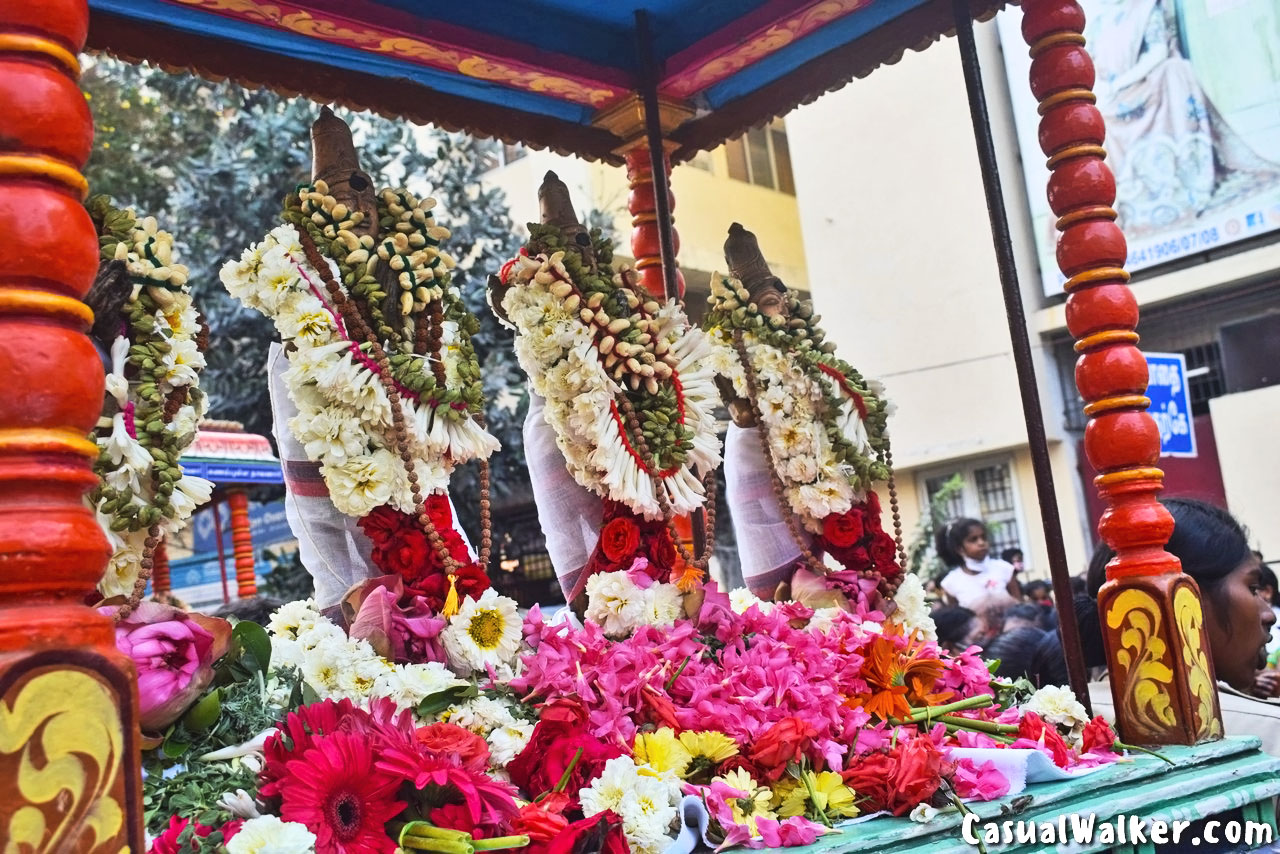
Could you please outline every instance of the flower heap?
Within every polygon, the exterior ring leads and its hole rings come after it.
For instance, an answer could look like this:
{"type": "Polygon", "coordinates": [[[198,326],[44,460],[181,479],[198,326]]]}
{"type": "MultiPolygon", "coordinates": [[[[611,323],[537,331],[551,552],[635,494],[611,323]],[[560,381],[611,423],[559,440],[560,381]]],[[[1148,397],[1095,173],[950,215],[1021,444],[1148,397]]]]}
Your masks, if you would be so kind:
{"type": "Polygon", "coordinates": [[[193,304],[187,282],[189,269],[173,260],[173,236],[159,228],[155,217],[138,218],[132,210],[115,209],[104,195],[91,198],[88,208],[97,225],[104,269],[114,262],[123,263],[126,278],[121,329],[110,345],[106,383],[107,405],[95,437],[100,451],[95,467],[100,482],[90,496],[112,548],[110,563],[99,589],[108,598],[120,595],[140,597],[150,570],[151,553],[162,536],[179,532],[197,507],[209,499],[212,483],[183,473],[178,459],[192,441],[207,402],[199,386],[199,371],[206,365],[202,350],[208,335],[193,304]]]}
{"type": "MultiPolygon", "coordinates": [[[[734,349],[738,357],[719,367],[737,395],[750,403],[779,495],[804,530],[815,537],[815,546],[836,558],[847,570],[876,582],[882,595],[891,595],[902,575],[892,538],[881,529],[880,508],[873,486],[889,479],[887,420],[892,410],[880,383],[864,379],[853,367],[834,355],[835,344],[826,340],[810,302],[785,294],[787,311],[769,317],[762,313],[741,281],[714,275],[704,327],[720,342],[734,349]]],[[[793,533],[808,554],[808,540],[793,523],[793,533]]]]}
{"type": "MultiPolygon", "coordinates": [[[[218,678],[224,713],[207,715],[208,692],[170,729],[165,750],[148,755],[150,828],[176,845],[151,851],[202,851],[215,838],[229,851],[333,852],[433,851],[447,854],[526,847],[533,854],[569,852],[589,839],[613,854],[661,854],[671,848],[689,810],[706,810],[712,842],[758,848],[808,844],[855,815],[882,811],[921,819],[962,799],[992,800],[1010,792],[1010,782],[994,763],[955,750],[976,747],[1040,751],[1061,767],[1076,769],[1115,760],[1115,736],[1100,718],[1090,722],[1063,689],[1042,689],[1018,708],[973,650],[951,657],[925,638],[904,608],[888,619],[876,612],[814,611],[796,603],[760,603],[744,593],[726,596],[710,585],[697,616],[687,620],[670,602],[680,598],[675,586],[650,580],[641,568],[595,577],[585,626],[544,622],[535,608],[522,622],[513,603],[490,590],[466,602],[454,616],[370,631],[364,606],[349,635],[306,602],[288,604],[273,616],[263,673],[248,680],[273,722],[252,738],[226,714],[238,682],[218,678]],[[192,743],[183,770],[166,772],[183,741],[192,743]],[[388,644],[414,660],[395,662],[378,651],[388,644]]],[[[232,649],[253,649],[248,633],[232,649]]]]}

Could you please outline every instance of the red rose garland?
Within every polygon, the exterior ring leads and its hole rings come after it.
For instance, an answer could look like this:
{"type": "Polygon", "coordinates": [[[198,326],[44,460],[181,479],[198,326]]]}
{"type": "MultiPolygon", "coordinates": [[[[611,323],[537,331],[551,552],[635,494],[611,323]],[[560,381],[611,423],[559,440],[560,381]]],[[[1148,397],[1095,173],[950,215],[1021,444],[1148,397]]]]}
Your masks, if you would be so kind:
{"type": "MultiPolygon", "coordinates": [[[[372,543],[371,560],[383,574],[399,576],[403,580],[405,596],[422,596],[434,611],[441,612],[449,600],[451,589],[449,571],[437,549],[433,547],[418,519],[385,505],[375,509],[358,521],[358,525],[372,543]]],[[[432,494],[424,500],[424,509],[455,563],[453,588],[459,601],[464,597],[477,598],[491,585],[482,567],[472,560],[466,544],[454,528],[452,512],[446,495],[432,494]]]]}

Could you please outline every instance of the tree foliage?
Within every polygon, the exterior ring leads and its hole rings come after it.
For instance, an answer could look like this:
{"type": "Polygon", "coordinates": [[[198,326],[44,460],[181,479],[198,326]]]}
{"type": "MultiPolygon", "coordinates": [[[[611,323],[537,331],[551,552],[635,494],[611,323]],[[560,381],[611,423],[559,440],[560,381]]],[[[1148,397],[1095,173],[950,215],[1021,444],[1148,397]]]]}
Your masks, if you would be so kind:
{"type": "MultiPolygon", "coordinates": [[[[99,58],[87,70],[82,81],[98,128],[93,156],[85,170],[94,192],[108,193],[116,203],[156,217],[175,235],[182,261],[190,268],[194,299],[210,325],[212,342],[202,383],[210,398],[210,417],[239,421],[250,431],[270,436],[271,414],[264,370],[268,346],[276,335],[270,320],[232,300],[219,281],[218,268],[278,223],[283,195],[310,178],[310,131],[318,105],[226,82],[214,84],[189,74],[174,74],[99,58]]],[[[372,115],[339,110],[337,114],[351,125],[364,167],[380,186],[403,186],[438,198],[437,220],[454,233],[446,248],[459,260],[454,277],[469,307],[481,318],[481,332],[472,339],[485,376],[489,428],[504,446],[493,462],[492,491],[495,502],[529,494],[520,430],[527,401],[523,376],[514,358],[511,337],[494,319],[485,302],[485,281],[519,246],[502,194],[481,182],[486,143],[372,115]]],[[[478,534],[479,486],[474,465],[456,475],[452,491],[462,521],[475,542],[478,534]]]]}

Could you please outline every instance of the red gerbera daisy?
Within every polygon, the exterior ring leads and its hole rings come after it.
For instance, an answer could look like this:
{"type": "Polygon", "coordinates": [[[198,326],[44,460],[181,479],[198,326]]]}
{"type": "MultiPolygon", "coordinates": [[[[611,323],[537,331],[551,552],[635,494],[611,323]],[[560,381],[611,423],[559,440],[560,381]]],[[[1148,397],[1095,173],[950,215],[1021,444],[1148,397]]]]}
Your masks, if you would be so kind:
{"type": "Polygon", "coordinates": [[[282,795],[281,818],[304,824],[317,835],[317,854],[390,854],[397,848],[383,826],[404,808],[405,803],[396,799],[397,789],[403,778],[377,769],[374,764],[373,747],[368,737],[349,732],[335,732],[287,762],[287,776],[277,782],[282,795]]]}

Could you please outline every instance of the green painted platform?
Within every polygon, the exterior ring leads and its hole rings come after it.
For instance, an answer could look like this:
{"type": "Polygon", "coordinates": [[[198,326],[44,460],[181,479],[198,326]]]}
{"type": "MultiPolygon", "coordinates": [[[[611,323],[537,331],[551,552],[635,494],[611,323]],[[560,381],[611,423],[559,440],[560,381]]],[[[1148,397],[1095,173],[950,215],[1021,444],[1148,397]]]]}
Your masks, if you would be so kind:
{"type": "MultiPolygon", "coordinates": [[[[1275,822],[1275,797],[1280,794],[1280,760],[1260,752],[1257,738],[1234,738],[1192,748],[1171,747],[1161,751],[1176,767],[1145,754],[1076,780],[1032,785],[1017,797],[967,805],[979,817],[976,830],[981,837],[985,822],[1011,820],[1058,824],[1059,816],[1095,816],[1095,829],[1123,815],[1168,822],[1205,820],[1238,810],[1229,817],[1268,825],[1271,844],[1259,846],[1255,840],[1254,850],[1280,850],[1280,839],[1275,822]]],[[[840,852],[874,852],[886,854],[973,854],[980,849],[962,838],[962,816],[950,810],[923,824],[904,818],[880,817],[821,838],[811,847],[787,849],[795,854],[836,854],[840,852]]],[[[1152,854],[1169,848],[1151,843],[1102,842],[1096,833],[1092,844],[1075,844],[1069,819],[1066,823],[1068,842],[1064,845],[1040,842],[985,845],[987,852],[1082,854],[1113,851],[1117,854],[1152,854]]],[[[1193,828],[1182,833],[1183,846],[1196,835],[1193,828]]],[[[1218,850],[1206,842],[1189,850],[1218,850]]],[[[1249,850],[1242,841],[1238,850],[1249,850]]]]}

